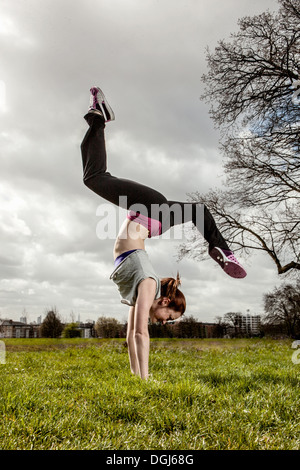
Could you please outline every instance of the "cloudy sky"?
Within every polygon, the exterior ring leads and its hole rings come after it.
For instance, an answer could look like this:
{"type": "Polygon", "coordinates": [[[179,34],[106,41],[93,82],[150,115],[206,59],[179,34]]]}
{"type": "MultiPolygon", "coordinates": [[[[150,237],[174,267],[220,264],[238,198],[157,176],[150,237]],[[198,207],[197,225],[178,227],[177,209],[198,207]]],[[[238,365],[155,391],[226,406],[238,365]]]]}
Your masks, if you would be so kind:
{"type": "MultiPolygon", "coordinates": [[[[121,304],[117,288],[108,278],[113,269],[113,239],[99,239],[96,230],[100,220],[99,207],[105,202],[83,185],[80,149],[80,143],[87,129],[83,116],[89,105],[89,87],[96,84],[103,89],[116,114],[116,121],[108,124],[106,130],[109,171],[117,176],[133,179],[156,188],[172,200],[187,200],[186,193],[198,190],[202,192],[221,185],[224,178],[221,155],[218,149],[219,135],[208,114],[208,107],[198,99],[204,89],[200,78],[206,71],[205,47],[214,48],[219,39],[229,38],[230,33],[237,30],[237,19],[278,7],[274,0],[93,0],[2,0],[0,6],[0,39],[1,57],[0,80],[0,147],[1,151],[0,196],[0,267],[0,317],[18,319],[26,312],[28,321],[34,321],[48,309],[55,306],[65,321],[75,318],[96,320],[100,315],[113,316],[122,321],[127,317],[127,307],[121,304]]],[[[182,288],[188,303],[187,315],[192,315],[201,321],[214,321],[215,317],[231,311],[262,313],[262,295],[280,283],[272,263],[266,255],[254,255],[243,262],[249,274],[244,280],[231,279],[210,259],[199,264],[192,260],[175,261],[178,241],[157,239],[147,240],[146,249],[159,276],[175,275],[178,269],[182,277],[182,288]]]]}

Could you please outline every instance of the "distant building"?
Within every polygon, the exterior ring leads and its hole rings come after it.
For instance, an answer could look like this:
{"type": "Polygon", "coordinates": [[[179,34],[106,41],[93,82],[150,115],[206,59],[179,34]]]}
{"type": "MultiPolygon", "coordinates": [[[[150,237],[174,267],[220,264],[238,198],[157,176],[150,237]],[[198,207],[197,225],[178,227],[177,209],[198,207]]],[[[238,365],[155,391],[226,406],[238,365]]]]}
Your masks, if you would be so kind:
{"type": "Polygon", "coordinates": [[[38,325],[26,324],[28,323],[9,320],[2,320],[0,323],[0,338],[35,338],[40,337],[40,334],[38,325]]]}
{"type": "Polygon", "coordinates": [[[253,315],[248,314],[244,315],[240,315],[239,318],[239,325],[243,333],[250,334],[255,334],[253,335],[259,334],[260,330],[261,322],[261,316],[259,315],[253,315]]]}
{"type": "Polygon", "coordinates": [[[81,332],[81,337],[84,338],[91,338],[96,336],[94,327],[95,323],[96,322],[91,322],[89,323],[77,323],[78,325],[77,329],[78,328],[81,332]]]}
{"type": "MultiPolygon", "coordinates": [[[[20,321],[20,322],[8,319],[4,320],[0,320],[0,338],[37,338],[41,337],[40,331],[41,321],[41,317],[38,316],[37,323],[31,323],[29,324],[25,321],[20,321]]],[[[95,322],[88,322],[84,323],[78,323],[77,327],[81,332],[81,338],[91,338],[96,337],[95,328],[95,322]]],[[[21,320],[25,319],[22,316],[21,320]]]]}
{"type": "MultiPolygon", "coordinates": [[[[234,318],[234,325],[226,325],[226,336],[241,335],[254,336],[260,334],[261,320],[261,315],[252,315],[248,313],[246,315],[236,314],[234,318]]],[[[225,323],[226,321],[225,317],[224,319],[225,323]]]]}
{"type": "Polygon", "coordinates": [[[203,323],[204,331],[205,334],[204,335],[205,338],[213,338],[215,335],[216,324],[214,323],[203,323]]]}

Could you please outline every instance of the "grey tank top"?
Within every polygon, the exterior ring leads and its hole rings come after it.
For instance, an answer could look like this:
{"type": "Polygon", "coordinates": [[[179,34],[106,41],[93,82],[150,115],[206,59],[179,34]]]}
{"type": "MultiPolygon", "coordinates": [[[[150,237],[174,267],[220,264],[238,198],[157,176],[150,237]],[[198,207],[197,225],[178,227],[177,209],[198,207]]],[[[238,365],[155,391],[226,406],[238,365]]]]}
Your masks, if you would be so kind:
{"type": "Polygon", "coordinates": [[[114,270],[110,277],[117,286],[121,297],[121,302],[130,306],[134,306],[136,302],[138,285],[142,281],[147,278],[153,278],[156,282],[156,289],[155,300],[161,297],[161,286],[160,279],[156,274],[149,259],[147,252],[145,250],[139,249],[128,255],[114,270]]]}

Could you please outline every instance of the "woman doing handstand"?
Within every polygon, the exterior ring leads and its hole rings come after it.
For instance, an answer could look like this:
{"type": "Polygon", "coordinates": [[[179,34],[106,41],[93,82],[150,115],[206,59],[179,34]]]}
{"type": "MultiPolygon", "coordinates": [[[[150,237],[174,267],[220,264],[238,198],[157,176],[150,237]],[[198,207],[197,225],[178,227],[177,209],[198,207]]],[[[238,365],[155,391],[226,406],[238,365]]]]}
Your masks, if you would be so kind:
{"type": "Polygon", "coordinates": [[[165,323],[169,320],[176,320],[184,313],[186,306],[185,297],[178,288],[180,281],[178,273],[176,278],[159,278],[152,267],[145,248],[145,239],[160,235],[176,225],[192,221],[208,243],[210,256],[217,262],[228,275],[235,278],[243,278],[247,273],[237,260],[217,228],[214,219],[205,205],[167,200],[161,193],[149,187],[127,179],[118,178],[107,172],[107,160],[104,131],[106,122],[114,120],[115,116],[102,91],[97,87],[91,87],[90,109],[84,117],[89,127],[81,145],[84,184],[93,191],[106,200],[129,211],[126,219],[121,227],[114,246],[114,262],[115,268],[110,278],[115,282],[118,287],[122,302],[130,306],[127,330],[127,341],[131,371],[143,379],[148,379],[149,342],[148,321],[165,323]]]}

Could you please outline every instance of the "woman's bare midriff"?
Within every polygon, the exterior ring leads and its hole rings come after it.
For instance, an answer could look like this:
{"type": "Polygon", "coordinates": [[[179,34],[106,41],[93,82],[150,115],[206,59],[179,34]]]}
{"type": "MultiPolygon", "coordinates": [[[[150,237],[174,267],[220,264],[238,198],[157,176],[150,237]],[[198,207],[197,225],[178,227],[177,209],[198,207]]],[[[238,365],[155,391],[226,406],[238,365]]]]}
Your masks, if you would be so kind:
{"type": "Polygon", "coordinates": [[[143,226],[126,218],[121,227],[117,238],[114,246],[113,255],[115,259],[123,253],[130,250],[139,249],[145,249],[145,245],[144,241],[148,236],[148,230],[143,226]]]}

